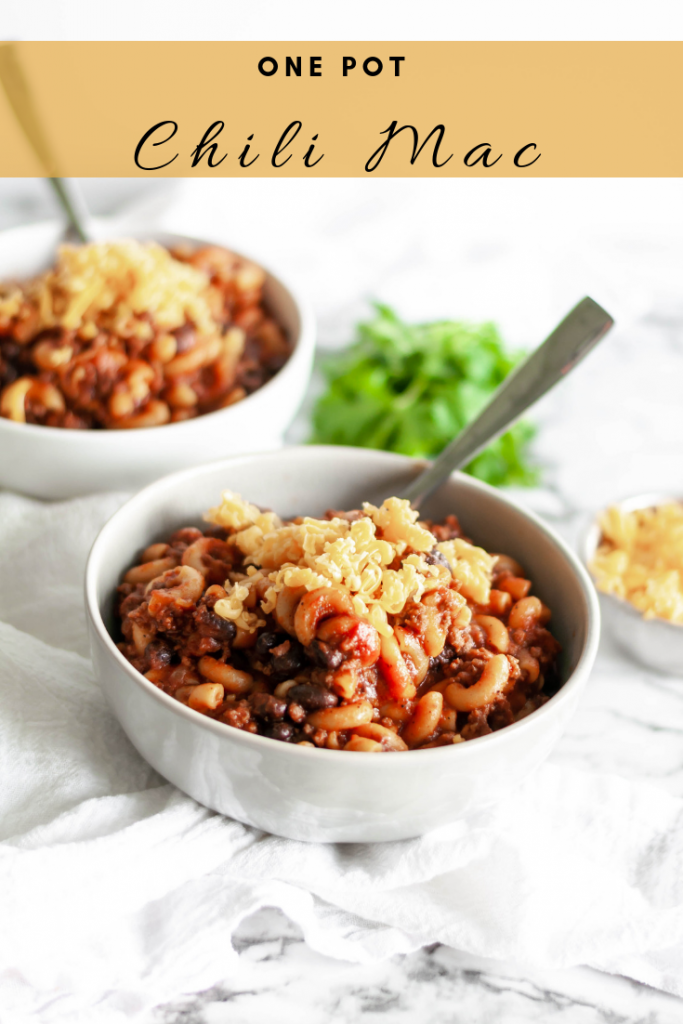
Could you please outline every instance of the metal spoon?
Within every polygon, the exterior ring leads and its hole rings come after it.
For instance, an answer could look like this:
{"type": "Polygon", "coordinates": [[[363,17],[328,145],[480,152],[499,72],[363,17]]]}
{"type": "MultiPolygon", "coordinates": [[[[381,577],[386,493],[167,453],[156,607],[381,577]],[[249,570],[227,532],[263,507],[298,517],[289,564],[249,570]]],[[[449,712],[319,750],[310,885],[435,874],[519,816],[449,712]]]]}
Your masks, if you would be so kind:
{"type": "Polygon", "coordinates": [[[93,237],[88,212],[75,180],[56,176],[57,162],[41,119],[30,87],[21,65],[15,44],[10,42],[0,45],[0,78],[11,107],[28,141],[42,166],[64,212],[72,231],[81,242],[89,242],[93,237]]]}
{"type": "Polygon", "coordinates": [[[548,337],[496,390],[487,406],[442,452],[432,464],[414,480],[402,494],[417,509],[425,498],[455,471],[466,465],[491,442],[511,426],[522,414],[574,368],[595,346],[614,324],[612,317],[593,300],[587,297],[578,303],[548,337]]]}
{"type": "Polygon", "coordinates": [[[80,189],[75,179],[56,177],[51,177],[47,179],[50,183],[67,218],[70,230],[81,243],[93,242],[94,238],[90,222],[90,216],[80,189]]]}

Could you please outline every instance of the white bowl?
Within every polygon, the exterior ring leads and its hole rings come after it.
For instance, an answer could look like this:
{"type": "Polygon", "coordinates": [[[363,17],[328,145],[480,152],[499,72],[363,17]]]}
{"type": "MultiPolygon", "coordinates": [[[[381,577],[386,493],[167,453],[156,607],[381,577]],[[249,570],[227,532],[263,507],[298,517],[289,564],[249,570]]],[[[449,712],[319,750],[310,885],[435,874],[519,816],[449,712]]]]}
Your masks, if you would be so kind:
{"type": "MultiPolygon", "coordinates": [[[[672,675],[683,676],[683,626],[660,618],[646,619],[638,609],[625,599],[597,590],[602,615],[608,631],[624,651],[648,668],[672,675]]],[[[680,501],[680,497],[662,493],[648,493],[625,499],[616,503],[623,511],[628,512],[680,501]]],[[[602,532],[596,516],[584,534],[581,553],[588,570],[600,543],[602,532]]]]}
{"type": "MultiPolygon", "coordinates": [[[[283,279],[267,270],[264,292],[266,306],[286,331],[295,348],[283,368],[261,388],[233,406],[183,422],[150,428],[125,430],[73,430],[15,423],[0,416],[0,486],[41,498],[63,499],[100,490],[134,490],[168,473],[230,455],[278,447],[303,398],[311,373],[315,338],[314,319],[307,302],[283,279]]],[[[24,277],[41,272],[53,262],[56,248],[63,236],[63,225],[45,222],[0,233],[0,279],[24,277]]],[[[151,231],[125,232],[125,236],[171,245],[183,243],[208,244],[203,240],[151,231]]],[[[120,237],[122,233],[112,229],[110,237],[120,237]]]]}
{"type": "Polygon", "coordinates": [[[562,688],[543,707],[521,721],[489,735],[454,746],[380,756],[302,747],[246,733],[202,716],[162,692],[135,670],[117,649],[109,631],[114,629],[112,611],[116,585],[141,549],[183,525],[201,524],[202,513],[216,502],[226,487],[285,516],[300,514],[322,515],[329,507],[353,509],[365,498],[395,493],[419,472],[420,465],[410,458],[373,450],[323,446],[284,449],[280,452],[241,457],[179,473],[154,483],[125,504],[104,527],[92,548],[86,572],[86,606],[95,670],[112,708],[135,747],[162,775],[206,806],[258,828],[299,840],[365,842],[411,838],[503,798],[550,753],[573,713],[592,666],[598,644],[599,611],[594,589],[576,557],[546,525],[496,490],[465,475],[456,474],[425,504],[424,515],[439,519],[454,511],[473,540],[492,551],[505,551],[521,562],[533,580],[534,590],[553,611],[553,629],[562,645],[562,688]]]}

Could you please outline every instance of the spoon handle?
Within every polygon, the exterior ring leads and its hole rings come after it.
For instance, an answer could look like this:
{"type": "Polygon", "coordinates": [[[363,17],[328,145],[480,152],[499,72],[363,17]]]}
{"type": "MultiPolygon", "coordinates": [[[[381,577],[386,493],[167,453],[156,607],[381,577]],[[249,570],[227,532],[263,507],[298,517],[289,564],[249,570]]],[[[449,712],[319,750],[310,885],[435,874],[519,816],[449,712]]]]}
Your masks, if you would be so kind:
{"type": "Polygon", "coordinates": [[[577,304],[541,345],[499,386],[482,412],[446,447],[432,464],[412,482],[402,495],[417,509],[423,499],[445,480],[451,473],[467,464],[578,364],[611,328],[614,322],[611,316],[590,298],[586,297],[577,304]]]}
{"type": "Polygon", "coordinates": [[[86,207],[75,182],[70,179],[54,177],[57,161],[28,80],[21,63],[16,45],[10,42],[0,44],[0,80],[10,105],[25,136],[55,191],[56,195],[73,231],[82,243],[90,240],[89,218],[86,207]]]}
{"type": "Polygon", "coordinates": [[[90,217],[79,187],[74,179],[57,177],[50,177],[48,179],[65,214],[71,229],[81,243],[92,241],[93,237],[90,227],[90,217]]]}

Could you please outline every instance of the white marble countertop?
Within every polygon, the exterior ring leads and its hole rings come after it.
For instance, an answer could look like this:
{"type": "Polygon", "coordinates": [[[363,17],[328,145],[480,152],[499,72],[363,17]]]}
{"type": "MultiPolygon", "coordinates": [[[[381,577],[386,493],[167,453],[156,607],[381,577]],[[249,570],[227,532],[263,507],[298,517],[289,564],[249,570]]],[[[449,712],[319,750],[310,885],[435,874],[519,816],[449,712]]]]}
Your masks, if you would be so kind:
{"type": "Polygon", "coordinates": [[[244,923],[235,939],[240,955],[239,970],[224,982],[202,993],[157,1008],[149,1024],[259,1024],[270,1019],[295,1024],[331,1024],[355,1022],[405,1024],[429,1021],[433,1024],[480,1024],[532,1022],[574,1024],[678,1024],[683,1010],[679,999],[634,982],[579,967],[562,971],[531,971],[500,962],[479,959],[439,945],[371,967],[349,964],[311,952],[296,930],[279,912],[263,910],[244,923]]]}
{"type": "MultiPolygon", "coordinates": [[[[231,243],[288,270],[304,282],[317,310],[323,347],[344,344],[372,296],[393,304],[407,318],[461,317],[495,319],[513,344],[533,344],[541,338],[579,297],[587,292],[617,316],[618,327],[567,383],[537,406],[540,429],[536,450],[545,472],[545,491],[522,495],[573,542],[592,510],[616,498],[646,490],[683,491],[681,388],[683,380],[683,207],[680,181],[280,181],[226,181],[180,183],[163,216],[170,226],[231,243]]],[[[495,1022],[538,1021],[666,1024],[683,1019],[682,1001],[630,981],[582,968],[547,972],[473,958],[437,945],[378,966],[363,967],[329,959],[307,948],[296,928],[278,912],[263,910],[243,923],[239,932],[239,967],[214,988],[157,1008],[149,1024],[238,1024],[268,1020],[317,1022],[362,1020],[495,1022]]],[[[551,758],[556,762],[647,780],[683,797],[683,680],[664,678],[632,663],[604,636],[596,668],[577,715],[551,758]]],[[[0,226],[37,216],[46,207],[38,183],[0,182],[0,226]]],[[[305,411],[291,433],[296,441],[306,436],[305,411]]],[[[106,202],[107,188],[101,185],[97,202],[106,202]]]]}

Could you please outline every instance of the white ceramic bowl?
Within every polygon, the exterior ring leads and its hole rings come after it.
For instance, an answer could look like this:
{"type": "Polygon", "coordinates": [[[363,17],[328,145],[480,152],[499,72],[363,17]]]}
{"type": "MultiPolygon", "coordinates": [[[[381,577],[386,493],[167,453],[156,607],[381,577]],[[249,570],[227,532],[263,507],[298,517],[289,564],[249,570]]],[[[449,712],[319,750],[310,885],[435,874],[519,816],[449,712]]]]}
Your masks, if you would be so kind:
{"type": "MultiPolygon", "coordinates": [[[[646,619],[640,611],[626,600],[597,590],[603,618],[608,631],[625,652],[648,668],[673,675],[683,676],[683,626],[660,618],[646,619]]],[[[627,512],[680,501],[680,497],[659,493],[648,493],[624,499],[616,504],[627,512]]],[[[584,534],[581,553],[588,570],[601,540],[601,530],[596,516],[584,534]]]]}
{"type": "Polygon", "coordinates": [[[327,508],[355,508],[364,498],[393,495],[421,469],[415,460],[378,451],[336,447],[303,447],[238,458],[173,475],[150,486],[125,504],[103,528],[92,549],[86,572],[86,605],[95,670],[116,716],[137,749],[161,774],[204,805],[263,830],[304,841],[379,841],[413,837],[465,815],[470,810],[503,798],[550,753],[574,711],[595,657],[599,631],[599,611],[594,589],[576,557],[546,525],[493,488],[456,473],[425,506],[425,515],[439,519],[454,511],[473,540],[492,551],[504,551],[520,561],[534,581],[534,591],[553,609],[553,628],[562,645],[563,687],[540,710],[501,731],[451,747],[379,756],[302,747],[242,732],[194,712],[153,686],[124,659],[110,635],[115,587],[140,550],[182,525],[200,524],[203,511],[215,504],[226,487],[285,516],[300,514],[322,515],[327,508]]]}
{"type": "MultiPolygon", "coordinates": [[[[242,401],[230,407],[183,422],[151,428],[124,430],[72,430],[16,423],[0,417],[0,486],[41,498],[62,499],[96,491],[136,489],[170,472],[236,454],[278,447],[303,398],[310,377],[315,341],[314,319],[306,300],[279,277],[268,271],[263,295],[270,311],[287,332],[295,348],[286,364],[268,383],[242,401]]],[[[25,277],[45,270],[54,260],[55,250],[63,235],[63,225],[45,222],[0,233],[0,280],[25,277]]],[[[151,231],[125,232],[125,236],[157,241],[165,245],[187,242],[208,244],[203,240],[151,231]]],[[[121,233],[112,229],[110,237],[120,237],[121,233]]]]}

